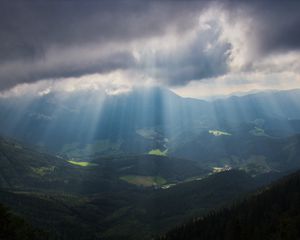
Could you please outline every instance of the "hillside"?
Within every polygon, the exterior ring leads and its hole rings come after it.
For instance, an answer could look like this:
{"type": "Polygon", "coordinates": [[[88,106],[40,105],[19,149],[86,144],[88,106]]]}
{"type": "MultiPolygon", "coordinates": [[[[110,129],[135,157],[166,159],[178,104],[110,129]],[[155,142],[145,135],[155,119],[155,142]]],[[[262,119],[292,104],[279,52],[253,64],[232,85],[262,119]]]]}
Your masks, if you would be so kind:
{"type": "Polygon", "coordinates": [[[0,239],[11,240],[47,240],[48,238],[47,234],[41,231],[35,229],[21,218],[10,213],[7,208],[0,204],[0,239]]]}
{"type": "MultiPolygon", "coordinates": [[[[191,218],[206,214],[211,210],[220,208],[248,194],[261,186],[265,185],[282,176],[284,172],[263,171],[257,174],[234,170],[211,174],[209,169],[200,168],[199,163],[183,159],[157,155],[114,156],[77,160],[73,160],[56,157],[34,149],[14,140],[2,138],[0,142],[2,189],[0,193],[0,201],[11,208],[15,212],[25,218],[36,227],[49,231],[53,238],[73,239],[75,237],[80,240],[101,239],[117,239],[124,235],[128,239],[150,239],[156,234],[162,233],[191,218]],[[138,229],[133,232],[129,229],[138,229]]],[[[297,154],[297,137],[292,137],[288,140],[284,140],[285,146],[282,153],[283,159],[287,156],[294,159],[297,154]]],[[[264,150],[264,141],[274,141],[267,138],[262,138],[260,145],[264,150]]],[[[215,136],[210,134],[214,140],[224,136],[215,136]]]]}
{"type": "Polygon", "coordinates": [[[153,235],[161,233],[193,217],[205,214],[209,211],[223,206],[282,176],[285,172],[275,172],[269,171],[258,174],[247,173],[243,171],[234,170],[217,173],[212,173],[210,169],[200,168],[199,163],[179,158],[157,155],[116,156],[77,160],[73,160],[56,157],[34,149],[14,140],[2,138],[0,144],[2,185],[0,190],[0,201],[11,208],[15,212],[25,218],[36,227],[49,231],[53,237],[68,239],[76,238],[81,240],[92,239],[117,239],[124,235],[128,239],[140,239],[140,235],[147,239],[151,239],[153,235]],[[139,229],[134,231],[130,229],[139,229]]]}
{"type": "Polygon", "coordinates": [[[202,218],[198,218],[167,233],[158,239],[162,240],[169,240],[214,239],[241,239],[245,240],[262,239],[273,239],[292,240],[300,238],[300,211],[299,207],[300,199],[300,172],[297,172],[266,188],[250,198],[229,208],[224,209],[220,211],[214,211],[202,218]]]}
{"type": "Polygon", "coordinates": [[[271,169],[276,171],[280,171],[298,169],[300,166],[299,154],[300,144],[300,134],[280,138],[271,136],[253,124],[249,124],[236,129],[227,130],[228,135],[215,136],[207,131],[188,139],[182,138],[178,141],[182,143],[170,150],[170,156],[184,157],[199,162],[202,167],[219,167],[227,165],[237,168],[249,169],[253,167],[255,173],[255,167],[258,171],[268,171],[271,169]]]}
{"type": "Polygon", "coordinates": [[[143,236],[143,239],[150,239],[155,235],[174,227],[179,223],[183,223],[193,217],[205,214],[209,211],[223,206],[232,202],[237,198],[241,198],[259,187],[268,183],[279,177],[278,175],[271,176],[264,178],[254,178],[241,171],[229,171],[212,175],[202,180],[196,180],[176,185],[167,189],[157,189],[134,187],[134,185],[130,188],[114,188],[109,192],[102,192],[97,194],[85,195],[70,194],[59,192],[44,192],[0,191],[0,202],[4,203],[9,206],[17,213],[25,218],[35,226],[50,232],[53,237],[68,239],[76,238],[81,240],[100,239],[118,239],[125,237],[132,240],[139,239],[143,236]]]}
{"type": "Polygon", "coordinates": [[[123,156],[107,157],[88,159],[77,161],[51,155],[34,149],[34,147],[26,146],[21,143],[11,139],[4,138],[0,138],[0,187],[6,189],[43,191],[47,190],[74,193],[96,193],[131,188],[135,182],[128,183],[127,178],[147,179],[155,179],[148,184],[151,187],[156,185],[155,178],[161,180],[158,185],[177,183],[192,177],[199,177],[208,173],[209,171],[199,167],[197,163],[188,160],[163,156],[153,155],[145,155],[123,156]]]}

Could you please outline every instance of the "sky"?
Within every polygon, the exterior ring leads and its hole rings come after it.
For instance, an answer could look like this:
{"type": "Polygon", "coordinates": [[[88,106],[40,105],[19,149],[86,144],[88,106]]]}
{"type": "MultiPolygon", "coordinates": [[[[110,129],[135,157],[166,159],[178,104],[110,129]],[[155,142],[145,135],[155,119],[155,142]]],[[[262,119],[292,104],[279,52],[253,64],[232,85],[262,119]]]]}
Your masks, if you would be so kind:
{"type": "Polygon", "coordinates": [[[41,95],[57,91],[66,93],[86,89],[103,89],[109,94],[117,94],[128,91],[134,87],[158,85],[166,87],[185,97],[204,98],[235,93],[274,89],[289,89],[300,88],[300,0],[255,0],[251,1],[241,0],[218,0],[214,1],[202,0],[105,0],[101,1],[81,0],[40,0],[14,1],[2,0],[0,6],[0,96],[21,95],[30,92],[41,95]]]}

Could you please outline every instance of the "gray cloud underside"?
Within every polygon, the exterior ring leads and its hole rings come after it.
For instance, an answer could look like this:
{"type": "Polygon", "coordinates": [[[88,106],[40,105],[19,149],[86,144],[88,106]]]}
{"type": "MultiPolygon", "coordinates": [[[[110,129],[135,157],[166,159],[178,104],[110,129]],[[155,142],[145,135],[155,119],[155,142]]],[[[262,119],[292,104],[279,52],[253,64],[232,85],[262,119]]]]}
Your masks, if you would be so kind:
{"type": "MultiPolygon", "coordinates": [[[[258,39],[259,49],[263,55],[272,52],[292,50],[299,50],[300,46],[300,6],[300,1],[296,0],[280,1],[282,0],[255,0],[251,1],[241,0],[235,0],[231,1],[226,1],[227,7],[229,9],[245,9],[246,13],[254,20],[252,34],[255,34],[258,39]]],[[[232,19],[234,22],[234,17],[235,11],[232,11],[232,19]]]]}
{"type": "MultiPolygon", "coordinates": [[[[112,71],[120,69],[145,69],[145,63],[136,61],[131,52],[126,49],[126,43],[162,35],[168,30],[171,29],[179,34],[184,34],[189,28],[197,23],[198,17],[211,1],[205,1],[73,1],[16,1],[12,3],[1,1],[0,13],[0,89],[7,89],[19,83],[36,81],[41,79],[79,76],[90,73],[99,73],[112,71]],[[82,53],[88,46],[94,46],[91,52],[99,51],[99,54],[92,54],[88,51],[82,53]],[[113,46],[103,55],[101,50],[109,44],[113,46]],[[120,45],[124,46],[119,49],[113,47],[120,45]]],[[[300,44],[300,5],[299,1],[243,1],[221,1],[216,1],[224,7],[230,14],[232,22],[236,20],[236,16],[241,8],[253,21],[253,30],[260,55],[266,55],[274,52],[299,50],[300,44]]],[[[169,84],[184,84],[192,80],[225,74],[227,70],[228,51],[231,46],[227,44],[216,45],[213,52],[203,53],[205,43],[203,36],[199,36],[189,46],[172,54],[156,54],[154,68],[150,71],[153,77],[162,78],[169,84]]]]}

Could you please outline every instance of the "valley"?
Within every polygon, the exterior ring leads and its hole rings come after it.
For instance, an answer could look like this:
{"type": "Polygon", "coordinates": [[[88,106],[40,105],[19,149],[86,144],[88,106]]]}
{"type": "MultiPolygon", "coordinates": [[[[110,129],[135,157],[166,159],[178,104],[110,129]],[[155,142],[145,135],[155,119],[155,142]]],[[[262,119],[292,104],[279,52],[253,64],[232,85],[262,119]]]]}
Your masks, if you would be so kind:
{"type": "MultiPolygon", "coordinates": [[[[274,120],[271,112],[253,112],[245,119],[231,119],[225,116],[220,116],[222,110],[218,110],[219,119],[207,114],[203,115],[203,106],[209,113],[211,107],[218,108],[234,108],[227,106],[232,100],[209,102],[181,98],[166,90],[155,88],[147,91],[148,103],[154,103],[147,106],[148,112],[145,121],[134,119],[131,115],[140,108],[135,102],[142,102],[140,93],[135,92],[107,100],[107,108],[115,107],[114,111],[108,110],[97,124],[97,129],[90,129],[86,123],[92,119],[80,119],[80,115],[90,116],[88,105],[83,112],[74,111],[67,114],[76,114],[70,119],[76,119],[75,126],[82,126],[77,130],[67,128],[64,110],[55,116],[55,122],[33,119],[32,115],[26,115],[19,121],[23,123],[13,130],[2,128],[3,136],[0,140],[0,202],[10,208],[13,213],[25,219],[35,228],[47,233],[49,239],[76,239],[80,240],[97,239],[111,240],[116,239],[152,239],[189,220],[218,210],[249,197],[259,189],[300,168],[300,137],[297,126],[300,122],[280,117],[274,120]],[[163,118],[159,107],[168,97],[180,107],[169,113],[171,118],[163,118]],[[116,122],[106,122],[105,115],[112,112],[128,114],[128,122],[117,122],[118,116],[111,116],[116,122]],[[283,123],[289,131],[280,133],[276,130],[283,123]],[[189,117],[178,120],[177,116],[183,111],[187,113],[189,117]],[[134,103],[134,110],[122,109],[130,104],[123,101],[134,103]],[[54,129],[43,138],[45,128],[54,129]],[[87,133],[93,131],[98,134],[88,138],[87,133]],[[294,128],[289,128],[291,120],[294,128]],[[34,130],[30,128],[34,122],[34,130]]],[[[29,107],[26,111],[37,111],[51,109],[49,99],[35,99],[31,104],[44,106],[40,108],[29,107]]],[[[63,103],[66,109],[71,108],[71,101],[63,103]]],[[[248,96],[237,99],[242,103],[248,96]]],[[[2,115],[7,114],[6,109],[2,110],[2,115]]]]}

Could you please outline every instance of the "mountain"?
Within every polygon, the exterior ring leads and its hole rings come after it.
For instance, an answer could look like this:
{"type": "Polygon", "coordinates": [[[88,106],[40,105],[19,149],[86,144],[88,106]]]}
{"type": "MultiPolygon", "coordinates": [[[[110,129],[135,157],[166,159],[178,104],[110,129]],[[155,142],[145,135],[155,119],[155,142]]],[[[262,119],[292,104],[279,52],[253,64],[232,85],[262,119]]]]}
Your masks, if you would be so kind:
{"type": "Polygon", "coordinates": [[[81,193],[84,192],[88,193],[97,192],[113,191],[117,189],[128,188],[135,184],[147,185],[151,186],[177,183],[193,177],[199,177],[208,173],[209,171],[200,167],[197,163],[188,160],[156,155],[139,155],[125,156],[103,157],[89,159],[85,162],[66,159],[36,150],[32,147],[26,146],[19,142],[11,139],[4,138],[0,138],[0,187],[15,190],[21,189],[34,190],[50,190],[81,193]]]}
{"type": "Polygon", "coordinates": [[[299,227],[300,221],[299,201],[300,191],[300,172],[297,172],[262,190],[250,198],[231,207],[219,211],[215,211],[202,218],[197,218],[187,224],[180,226],[161,237],[158,239],[165,240],[169,240],[210,239],[283,239],[287,240],[291,239],[299,239],[300,235],[299,227]]]}
{"type": "Polygon", "coordinates": [[[24,218],[35,227],[49,232],[52,239],[78,239],[82,240],[101,239],[149,239],[197,216],[203,216],[213,209],[219,209],[247,196],[263,186],[290,172],[300,168],[300,124],[299,105],[295,99],[300,96],[300,90],[268,93],[259,93],[209,102],[200,100],[180,97],[166,89],[158,88],[135,89],[125,94],[111,96],[97,91],[85,91],[66,94],[52,93],[37,97],[28,96],[11,98],[0,98],[0,131],[5,137],[0,138],[0,202],[8,206],[16,214],[24,218]]]}
{"type": "Polygon", "coordinates": [[[10,207],[17,214],[25,219],[35,227],[50,233],[51,239],[118,239],[122,236],[128,239],[140,239],[140,235],[145,239],[151,239],[153,235],[161,233],[192,217],[204,214],[213,209],[219,208],[280,177],[283,173],[266,173],[254,177],[243,171],[233,170],[213,174],[206,170],[199,167],[198,163],[184,159],[153,155],[120,156],[92,159],[88,162],[83,162],[60,158],[33,149],[11,139],[2,138],[0,142],[2,184],[0,190],[0,202],[10,207]]]}
{"type": "Polygon", "coordinates": [[[77,143],[79,148],[83,144],[87,144],[97,140],[98,146],[113,153],[113,149],[116,153],[125,152],[130,152],[132,147],[135,146],[135,152],[142,153],[146,147],[151,150],[154,144],[148,139],[153,136],[145,137],[137,134],[137,130],[161,125],[163,121],[164,107],[165,101],[169,100],[169,103],[176,105],[182,99],[169,91],[163,89],[155,88],[134,91],[128,94],[113,96],[102,94],[98,92],[84,92],[71,94],[66,97],[58,97],[54,94],[32,99],[33,98],[21,99],[5,99],[2,105],[2,115],[1,128],[4,134],[11,135],[30,143],[44,145],[48,148],[56,150],[62,150],[62,146],[77,143]],[[123,146],[127,139],[131,139],[129,146],[123,146]]]}
{"type": "Polygon", "coordinates": [[[16,138],[31,144],[43,146],[56,153],[66,154],[70,157],[80,158],[92,155],[143,154],[155,149],[166,150],[171,141],[174,146],[181,135],[197,134],[210,130],[229,130],[238,128],[243,124],[248,124],[256,121],[270,135],[279,137],[292,135],[300,131],[300,107],[297,100],[300,96],[300,90],[259,93],[208,102],[201,100],[181,97],[166,89],[157,87],[151,88],[135,89],[128,93],[113,96],[97,91],[84,91],[65,94],[53,93],[36,97],[29,96],[5,98],[0,99],[0,134],[16,138]]]}
{"type": "Polygon", "coordinates": [[[44,188],[48,185],[55,184],[60,173],[58,172],[65,170],[70,164],[67,163],[58,158],[45,153],[40,152],[29,147],[15,140],[3,138],[0,138],[0,186],[3,188],[14,188],[39,187],[44,188]]]}

